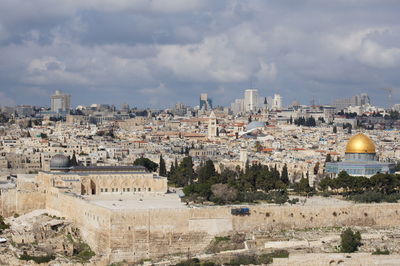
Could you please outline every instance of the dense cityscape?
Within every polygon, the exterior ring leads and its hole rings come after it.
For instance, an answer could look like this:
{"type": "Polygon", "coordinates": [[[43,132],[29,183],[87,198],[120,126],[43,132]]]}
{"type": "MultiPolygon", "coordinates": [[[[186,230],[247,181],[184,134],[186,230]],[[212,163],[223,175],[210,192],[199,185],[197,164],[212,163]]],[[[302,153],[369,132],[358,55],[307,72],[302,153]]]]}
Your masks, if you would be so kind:
{"type": "MultiPolygon", "coordinates": [[[[395,174],[400,168],[400,148],[398,132],[400,125],[398,104],[385,109],[372,105],[369,96],[365,93],[348,98],[335,100],[329,105],[302,105],[296,101],[285,107],[281,96],[260,97],[257,89],[245,89],[243,99],[236,99],[230,107],[213,106],[213,100],[204,92],[199,97],[199,105],[192,107],[177,102],[174,107],[162,110],[131,108],[127,103],[118,108],[110,104],[95,104],[72,108],[73,96],[58,90],[48,99],[50,107],[24,106],[2,107],[1,145],[2,189],[2,216],[11,216],[11,231],[6,238],[30,251],[22,253],[33,258],[56,259],[60,262],[76,261],[139,261],[150,259],[173,262],[178,259],[167,255],[181,252],[185,256],[211,248],[218,250],[231,249],[207,238],[200,240],[188,250],[171,244],[171,249],[154,250],[137,246],[132,257],[131,245],[118,237],[113,242],[128,246],[115,249],[100,243],[108,243],[115,234],[91,236],[88,226],[103,227],[107,221],[100,213],[105,210],[118,212],[124,210],[134,213],[149,210],[207,209],[213,206],[240,206],[257,203],[261,206],[279,205],[318,207],[349,207],[356,203],[395,202],[400,198],[398,194],[399,178],[395,174]],[[63,228],[72,239],[69,247],[43,239],[42,234],[57,235],[58,227],[63,228]],[[45,241],[45,246],[54,250],[63,250],[70,255],[62,259],[54,254],[50,255],[31,245],[32,242],[45,241]],[[75,242],[83,241],[80,236],[89,243],[86,249],[75,251],[75,242]],[[83,204],[84,213],[76,213],[70,204],[83,204]],[[81,236],[72,230],[72,224],[88,231],[81,236]],[[42,229],[29,229],[29,223],[42,223],[42,229]],[[49,233],[45,226],[49,223],[55,225],[55,232],[49,233]],[[63,204],[55,203],[59,197],[67,197],[63,204]],[[55,217],[64,217],[73,223],[67,223],[55,217]],[[99,224],[92,226],[90,218],[99,224]],[[43,215],[51,218],[43,222],[43,215]]],[[[204,224],[206,230],[215,230],[212,234],[237,241],[236,246],[249,241],[249,234],[257,239],[253,228],[243,236],[242,228],[232,235],[233,225],[226,225],[225,218],[211,218],[204,224]]],[[[240,219],[253,215],[253,208],[231,208],[229,214],[240,219]]],[[[375,248],[389,250],[385,242],[361,247],[365,251],[375,248]]],[[[281,244],[285,249],[297,243],[281,244]]],[[[397,253],[397,247],[391,247],[390,252],[397,253]]],[[[263,258],[268,262],[275,254],[263,258]]],[[[261,250],[256,244],[252,251],[261,250]]]]}
{"type": "Polygon", "coordinates": [[[155,265],[204,266],[235,265],[400,265],[400,104],[399,100],[400,32],[398,17],[400,6],[396,1],[271,1],[151,0],[53,1],[4,0],[0,7],[0,265],[85,265],[102,266],[155,265]]]}

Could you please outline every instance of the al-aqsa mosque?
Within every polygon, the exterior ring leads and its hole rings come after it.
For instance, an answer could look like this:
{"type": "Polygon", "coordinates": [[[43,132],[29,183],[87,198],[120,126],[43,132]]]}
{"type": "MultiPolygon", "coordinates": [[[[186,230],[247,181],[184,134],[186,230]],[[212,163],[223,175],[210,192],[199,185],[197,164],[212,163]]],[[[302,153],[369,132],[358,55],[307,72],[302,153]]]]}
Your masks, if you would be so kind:
{"type": "Polygon", "coordinates": [[[349,175],[356,176],[363,176],[370,177],[378,173],[388,173],[392,174],[395,173],[395,167],[394,163],[390,163],[380,162],[376,154],[376,150],[374,142],[365,134],[360,133],[351,137],[346,146],[345,157],[344,161],[340,162],[330,162],[326,163],[326,172],[334,177],[342,171],[346,171],[349,175]]]}

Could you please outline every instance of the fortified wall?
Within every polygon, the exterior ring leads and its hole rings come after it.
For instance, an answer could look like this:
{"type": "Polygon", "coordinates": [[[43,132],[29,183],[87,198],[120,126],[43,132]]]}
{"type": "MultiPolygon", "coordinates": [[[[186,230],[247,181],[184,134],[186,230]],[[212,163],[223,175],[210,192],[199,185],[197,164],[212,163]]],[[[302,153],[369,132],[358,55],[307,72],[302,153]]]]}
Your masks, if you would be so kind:
{"type": "Polygon", "coordinates": [[[9,190],[1,195],[1,209],[4,216],[8,216],[14,213],[22,214],[37,209],[54,209],[73,222],[80,228],[83,239],[89,244],[96,253],[109,257],[111,262],[126,260],[132,262],[147,258],[159,257],[169,254],[194,254],[203,252],[205,248],[216,235],[223,235],[239,232],[243,233],[268,232],[274,230],[297,229],[317,227],[346,226],[360,226],[385,227],[398,226],[400,217],[400,203],[372,204],[361,204],[342,206],[312,206],[286,205],[282,206],[272,205],[250,205],[250,215],[246,216],[231,215],[231,206],[194,208],[168,209],[129,210],[124,209],[116,210],[96,205],[76,194],[60,192],[57,188],[49,188],[45,191],[39,191],[9,190]]]}
{"type": "Polygon", "coordinates": [[[59,194],[47,192],[46,208],[58,210],[81,227],[84,238],[98,254],[110,255],[110,262],[126,260],[131,261],[137,261],[144,258],[159,257],[169,254],[193,254],[204,251],[204,249],[216,235],[224,235],[236,232],[248,233],[253,232],[266,232],[283,229],[341,226],[360,226],[383,227],[398,226],[400,217],[400,204],[362,204],[343,206],[288,206],[260,205],[248,206],[250,210],[250,216],[236,216],[231,214],[231,206],[178,209],[138,210],[112,210],[92,204],[75,196],[64,194],[59,194]]]}

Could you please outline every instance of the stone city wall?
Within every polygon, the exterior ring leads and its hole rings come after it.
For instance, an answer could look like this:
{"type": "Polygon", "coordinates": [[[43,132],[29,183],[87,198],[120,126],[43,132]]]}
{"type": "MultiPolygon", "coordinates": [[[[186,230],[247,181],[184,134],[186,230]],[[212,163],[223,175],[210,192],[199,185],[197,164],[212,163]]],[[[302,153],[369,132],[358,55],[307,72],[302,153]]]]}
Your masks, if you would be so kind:
{"type": "Polygon", "coordinates": [[[131,262],[135,262],[145,258],[158,257],[169,254],[195,254],[203,251],[210,242],[217,235],[224,235],[236,232],[247,233],[302,228],[342,226],[361,226],[384,227],[398,226],[400,218],[400,204],[396,203],[374,204],[361,204],[342,206],[302,206],[250,205],[250,216],[236,216],[231,214],[231,206],[178,209],[132,210],[112,210],[93,204],[79,196],[71,194],[60,193],[57,188],[49,188],[44,195],[37,192],[25,193],[12,190],[2,193],[1,198],[2,213],[12,213],[18,210],[23,213],[35,208],[46,208],[56,210],[75,223],[81,230],[82,237],[92,248],[96,253],[109,256],[111,262],[126,260],[131,262]]]}
{"type": "Polygon", "coordinates": [[[45,198],[44,194],[37,191],[29,191],[13,189],[6,190],[2,191],[1,192],[0,200],[1,214],[4,218],[5,217],[11,216],[15,214],[21,215],[37,209],[41,209],[45,208],[45,198]]]}
{"type": "Polygon", "coordinates": [[[234,216],[230,214],[231,207],[212,207],[169,210],[170,209],[138,211],[129,211],[123,210],[113,211],[94,205],[77,198],[73,200],[71,196],[59,195],[64,199],[56,204],[48,204],[48,208],[55,208],[76,221],[86,233],[85,239],[91,244],[96,246],[92,247],[99,252],[105,253],[109,252],[111,261],[119,261],[124,259],[130,261],[137,261],[144,258],[159,257],[168,254],[181,254],[202,252],[215,235],[222,235],[234,232],[246,232],[279,230],[297,228],[323,227],[334,226],[375,226],[379,227],[392,226],[397,226],[400,215],[400,204],[363,204],[337,207],[329,206],[250,206],[251,212],[250,216],[234,216]]]}
{"type": "Polygon", "coordinates": [[[85,200],[81,197],[73,194],[69,194],[59,193],[57,188],[50,188],[46,194],[46,208],[59,211],[63,216],[75,223],[78,228],[80,228],[82,237],[97,254],[110,254],[110,228],[112,228],[111,223],[111,211],[105,208],[94,205],[85,200]]]}

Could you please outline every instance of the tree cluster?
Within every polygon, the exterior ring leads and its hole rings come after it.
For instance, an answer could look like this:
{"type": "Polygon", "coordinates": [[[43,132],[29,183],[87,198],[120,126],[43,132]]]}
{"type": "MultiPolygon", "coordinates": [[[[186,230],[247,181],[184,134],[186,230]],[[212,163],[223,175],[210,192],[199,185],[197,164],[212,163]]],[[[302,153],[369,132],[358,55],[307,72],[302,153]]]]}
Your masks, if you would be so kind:
{"type": "Polygon", "coordinates": [[[296,119],[295,118],[294,123],[295,125],[300,126],[314,127],[316,126],[316,122],[315,118],[311,117],[307,118],[307,119],[303,117],[300,117],[296,119]]]}
{"type": "MultiPolygon", "coordinates": [[[[287,166],[285,165],[280,173],[275,166],[270,168],[261,164],[247,165],[245,171],[240,170],[222,169],[221,173],[216,172],[213,161],[209,160],[201,164],[196,171],[194,171],[191,157],[185,157],[179,165],[175,162],[171,167],[171,171],[168,173],[169,183],[172,185],[184,187],[184,192],[186,196],[195,201],[212,201],[219,204],[223,204],[235,202],[251,202],[259,200],[265,200],[277,203],[284,203],[288,199],[286,189],[290,186],[288,175],[287,166]]],[[[305,186],[300,186],[298,190],[303,191],[311,188],[304,189],[305,186]]]]}
{"type": "Polygon", "coordinates": [[[137,165],[144,166],[147,170],[151,172],[155,172],[157,169],[159,164],[155,163],[149,159],[148,158],[140,157],[134,161],[133,165],[137,165]]]}
{"type": "Polygon", "coordinates": [[[327,177],[321,180],[319,184],[319,188],[326,192],[329,188],[337,193],[340,192],[343,194],[356,201],[365,202],[397,201],[400,197],[399,190],[400,192],[400,175],[379,173],[369,178],[362,176],[351,176],[344,171],[343,171],[338,174],[337,178],[331,178],[327,177]]]}

